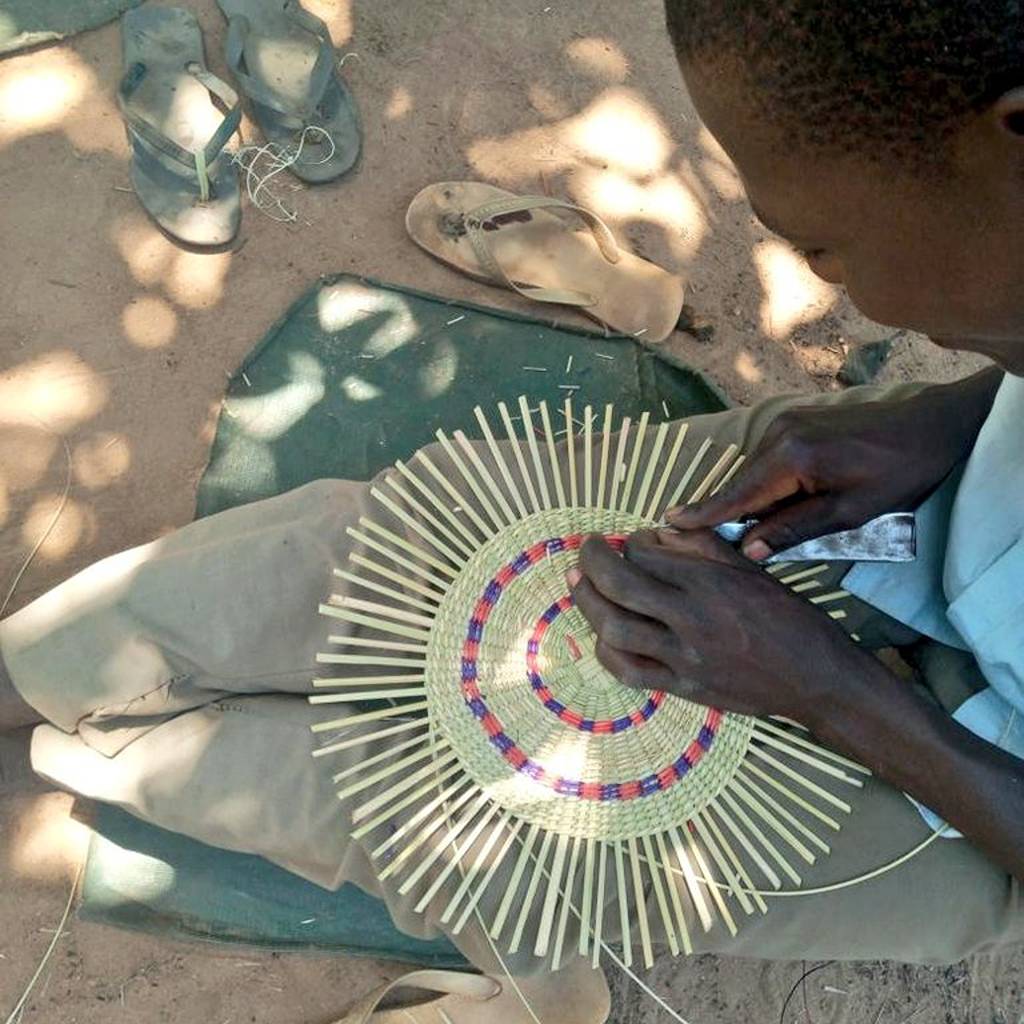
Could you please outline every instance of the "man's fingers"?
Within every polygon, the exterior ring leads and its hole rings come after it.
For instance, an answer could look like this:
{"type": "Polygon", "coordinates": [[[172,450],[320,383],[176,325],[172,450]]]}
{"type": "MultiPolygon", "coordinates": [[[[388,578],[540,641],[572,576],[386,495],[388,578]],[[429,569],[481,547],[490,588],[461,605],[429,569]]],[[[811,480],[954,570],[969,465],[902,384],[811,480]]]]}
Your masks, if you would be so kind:
{"type": "Polygon", "coordinates": [[[735,549],[711,530],[680,531],[673,528],[656,530],[640,531],[628,539],[625,548],[626,558],[640,565],[643,554],[652,546],[660,549],[660,553],[719,562],[723,564],[743,566],[747,562],[735,549]]]}
{"type": "Polygon", "coordinates": [[[657,532],[657,543],[648,542],[644,534],[633,535],[627,542],[624,557],[651,577],[675,589],[678,594],[676,612],[685,600],[686,593],[693,581],[695,572],[708,568],[706,563],[750,570],[749,562],[711,530],[691,531],[677,531],[669,529],[657,532]]]}
{"type": "Polygon", "coordinates": [[[795,472],[783,463],[770,451],[754,458],[743,466],[734,479],[718,494],[694,506],[679,506],[666,512],[665,517],[668,524],[682,530],[708,528],[724,522],[754,515],[801,490],[801,483],[795,472]]]}
{"type": "Polygon", "coordinates": [[[633,614],[605,598],[585,575],[573,589],[573,596],[577,607],[593,628],[600,642],[622,651],[644,656],[653,659],[667,659],[671,637],[666,627],[649,619],[633,614]]]}
{"type": "Polygon", "coordinates": [[[742,551],[748,558],[759,561],[774,553],[794,546],[804,541],[858,525],[849,514],[844,514],[842,503],[830,494],[811,497],[776,511],[754,526],[744,537],[742,543],[742,551]]]}
{"type": "Polygon", "coordinates": [[[667,604],[671,603],[675,595],[667,592],[663,585],[621,556],[600,537],[590,537],[581,545],[579,566],[583,573],[603,596],[612,602],[640,615],[652,619],[661,619],[667,604]]]}
{"type": "Polygon", "coordinates": [[[595,652],[598,661],[614,676],[625,685],[634,688],[641,688],[672,691],[676,676],[667,666],[652,659],[615,648],[601,641],[596,645],[595,652]]]}

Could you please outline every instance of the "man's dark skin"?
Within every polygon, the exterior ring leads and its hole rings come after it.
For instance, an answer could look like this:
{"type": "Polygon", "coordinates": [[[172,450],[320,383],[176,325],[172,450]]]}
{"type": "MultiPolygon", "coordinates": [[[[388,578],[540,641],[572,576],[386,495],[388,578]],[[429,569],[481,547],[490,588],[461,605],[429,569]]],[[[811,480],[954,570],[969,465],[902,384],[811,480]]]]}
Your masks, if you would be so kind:
{"type": "Polygon", "coordinates": [[[821,278],[843,284],[860,309],[877,320],[927,333],[940,346],[987,354],[998,366],[959,383],[928,388],[911,399],[822,410],[803,408],[781,415],[731,487],[699,506],[669,512],[670,530],[640,532],[629,539],[622,558],[597,537],[587,541],[569,581],[578,605],[597,633],[597,657],[626,685],[667,690],[697,702],[743,713],[785,716],[803,723],[826,744],[866,765],[876,776],[935,810],[1006,871],[1024,880],[1024,763],[967,731],[853,642],[833,621],[760,570],[755,561],[808,537],[854,526],[884,512],[912,508],[969,454],[1005,371],[1024,376],[1024,88],[1006,92],[947,141],[937,170],[799,148],[764,117],[756,116],[737,64],[723,54],[712,66],[685,64],[682,71],[700,116],[735,162],[755,211],[766,225],[793,244],[821,278]],[[737,553],[709,530],[718,522],[749,515],[762,519],[737,553]]]}

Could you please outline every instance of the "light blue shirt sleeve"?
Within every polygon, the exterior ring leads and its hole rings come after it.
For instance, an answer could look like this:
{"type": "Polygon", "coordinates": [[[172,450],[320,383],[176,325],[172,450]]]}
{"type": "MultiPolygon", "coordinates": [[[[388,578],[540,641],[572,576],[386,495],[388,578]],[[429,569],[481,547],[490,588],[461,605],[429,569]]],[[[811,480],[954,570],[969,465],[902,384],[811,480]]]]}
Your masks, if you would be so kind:
{"type": "MultiPolygon", "coordinates": [[[[965,702],[952,717],[974,733],[1024,760],[1024,379],[1007,374],[964,470],[948,479],[917,511],[918,549],[916,561],[904,564],[862,563],[854,566],[844,579],[845,589],[932,639],[972,652],[989,687],[965,702]]],[[[936,828],[942,824],[932,812],[920,807],[925,819],[936,828]]],[[[961,834],[951,830],[944,835],[955,838],[961,834]]]]}
{"type": "Polygon", "coordinates": [[[968,646],[947,617],[947,604],[943,590],[943,578],[951,512],[961,477],[961,470],[956,470],[916,511],[916,556],[913,561],[902,563],[856,563],[844,577],[842,586],[860,599],[925,635],[945,644],[967,650],[968,646]]]}
{"type": "Polygon", "coordinates": [[[1005,701],[1024,711],[1024,540],[1018,540],[948,606],[948,619],[970,646],[986,679],[1005,701]]]}

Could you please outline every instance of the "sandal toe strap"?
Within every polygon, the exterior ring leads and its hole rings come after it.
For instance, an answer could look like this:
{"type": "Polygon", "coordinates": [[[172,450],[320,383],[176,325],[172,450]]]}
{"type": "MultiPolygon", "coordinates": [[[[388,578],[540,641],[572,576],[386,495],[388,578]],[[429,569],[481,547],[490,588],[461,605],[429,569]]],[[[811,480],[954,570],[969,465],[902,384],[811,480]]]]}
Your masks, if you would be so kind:
{"type": "Polygon", "coordinates": [[[197,63],[189,64],[186,70],[228,109],[221,123],[203,147],[191,151],[176,143],[132,106],[132,97],[148,73],[148,68],[143,62],[135,62],[124,74],[118,88],[118,104],[131,134],[141,139],[151,148],[178,165],[182,174],[196,177],[202,202],[208,201],[210,194],[209,169],[240,125],[241,108],[237,94],[228,84],[197,63]]]}

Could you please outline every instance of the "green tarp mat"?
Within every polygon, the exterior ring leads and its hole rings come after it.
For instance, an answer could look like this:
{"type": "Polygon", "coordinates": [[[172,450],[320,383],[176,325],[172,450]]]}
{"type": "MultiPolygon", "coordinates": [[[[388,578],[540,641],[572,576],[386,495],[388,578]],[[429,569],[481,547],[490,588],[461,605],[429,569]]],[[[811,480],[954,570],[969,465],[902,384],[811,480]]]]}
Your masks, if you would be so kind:
{"type": "MultiPolygon", "coordinates": [[[[230,380],[208,466],[197,493],[197,517],[266,497],[323,477],[363,479],[430,442],[438,428],[480,436],[472,409],[478,404],[487,410],[525,394],[533,407],[541,399],[559,409],[571,393],[578,408],[614,402],[620,414],[634,416],[648,409],[654,421],[719,410],[723,401],[697,373],[669,362],[636,340],[565,328],[540,320],[444,299],[348,275],[324,279],[293,305],[230,380]]],[[[340,950],[435,965],[463,962],[445,939],[425,943],[405,936],[392,926],[383,903],[349,886],[332,895],[255,857],[224,852],[146,824],[114,808],[98,807],[81,911],[86,918],[170,935],[285,949],[340,950]]]]}
{"type": "Polygon", "coordinates": [[[158,933],[168,938],[226,943],[277,950],[323,950],[406,961],[434,967],[465,967],[467,962],[444,937],[429,941],[412,938],[395,929],[384,902],[349,884],[332,894],[258,857],[221,850],[142,822],[114,806],[98,806],[92,826],[94,830],[83,886],[81,918],[130,929],[158,933]]]}
{"type": "Polygon", "coordinates": [[[634,416],[647,409],[655,420],[720,409],[724,404],[700,375],[672,364],[631,339],[613,338],[470,304],[462,304],[352,276],[326,278],[292,306],[231,379],[206,474],[199,485],[197,516],[286,491],[318,477],[364,479],[434,440],[435,431],[463,429],[469,437],[481,437],[472,409],[478,404],[490,413],[501,400],[514,405],[520,394],[558,409],[570,393],[578,406],[614,402],[620,414],[634,416]]]}
{"type": "Polygon", "coordinates": [[[0,0],[0,55],[61,39],[102,25],[112,20],[128,9],[137,6],[142,0],[0,0]]]}

